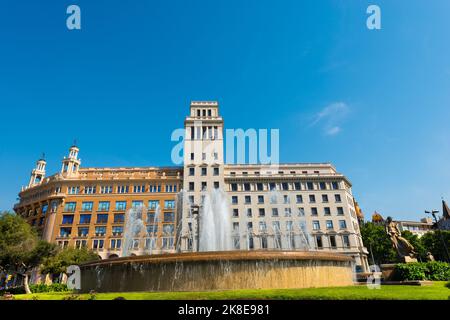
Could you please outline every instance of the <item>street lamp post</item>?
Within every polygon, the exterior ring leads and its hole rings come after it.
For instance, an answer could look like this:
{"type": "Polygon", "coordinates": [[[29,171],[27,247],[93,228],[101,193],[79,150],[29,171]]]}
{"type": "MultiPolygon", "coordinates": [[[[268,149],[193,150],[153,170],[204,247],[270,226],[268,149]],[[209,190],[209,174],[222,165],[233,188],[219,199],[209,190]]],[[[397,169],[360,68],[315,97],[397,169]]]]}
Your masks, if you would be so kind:
{"type": "Polygon", "coordinates": [[[196,251],[199,252],[200,236],[200,223],[199,206],[194,204],[191,207],[193,217],[194,215],[196,222],[196,251]]]}
{"type": "Polygon", "coordinates": [[[426,209],[425,213],[430,214],[432,215],[436,223],[437,230],[440,236],[440,238],[445,250],[447,261],[450,262],[450,258],[446,242],[442,235],[439,225],[438,220],[436,214],[436,213],[440,212],[438,210],[434,210],[428,211],[426,209]]]}

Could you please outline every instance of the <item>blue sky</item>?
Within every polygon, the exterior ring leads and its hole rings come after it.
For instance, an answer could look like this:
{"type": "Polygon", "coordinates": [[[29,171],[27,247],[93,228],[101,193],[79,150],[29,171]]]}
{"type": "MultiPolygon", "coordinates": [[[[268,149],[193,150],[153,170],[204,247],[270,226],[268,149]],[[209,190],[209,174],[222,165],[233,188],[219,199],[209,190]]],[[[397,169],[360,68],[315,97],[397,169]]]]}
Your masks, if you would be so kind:
{"type": "Polygon", "coordinates": [[[375,210],[398,219],[417,219],[423,216],[423,209],[440,208],[440,197],[450,200],[450,42],[448,38],[450,1],[269,1],[253,0],[131,1],[53,0],[45,1],[3,0],[0,5],[0,103],[2,130],[0,137],[0,209],[11,209],[20,187],[28,182],[30,172],[42,152],[46,153],[49,173],[56,173],[74,138],[78,141],[83,166],[143,166],[171,164],[171,131],[182,126],[191,100],[219,100],[226,128],[280,128],[280,157],[282,162],[331,162],[352,181],[354,194],[367,216],[375,210]],[[69,31],[66,27],[66,7],[71,4],[80,5],[82,15],[82,31],[69,31]],[[366,7],[372,3],[380,6],[382,14],[382,30],[371,31],[366,28],[366,7]]]}

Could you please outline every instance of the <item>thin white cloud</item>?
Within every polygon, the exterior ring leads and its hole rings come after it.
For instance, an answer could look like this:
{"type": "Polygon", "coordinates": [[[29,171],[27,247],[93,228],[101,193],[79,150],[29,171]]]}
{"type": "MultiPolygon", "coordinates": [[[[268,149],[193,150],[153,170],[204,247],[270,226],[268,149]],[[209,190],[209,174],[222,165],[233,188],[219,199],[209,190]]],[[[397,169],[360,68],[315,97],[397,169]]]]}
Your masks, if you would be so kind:
{"type": "Polygon", "coordinates": [[[346,103],[342,102],[335,102],[330,104],[324,108],[314,116],[310,126],[320,125],[324,133],[324,134],[332,136],[339,134],[342,130],[341,124],[345,119],[349,113],[350,109],[346,103]]]}

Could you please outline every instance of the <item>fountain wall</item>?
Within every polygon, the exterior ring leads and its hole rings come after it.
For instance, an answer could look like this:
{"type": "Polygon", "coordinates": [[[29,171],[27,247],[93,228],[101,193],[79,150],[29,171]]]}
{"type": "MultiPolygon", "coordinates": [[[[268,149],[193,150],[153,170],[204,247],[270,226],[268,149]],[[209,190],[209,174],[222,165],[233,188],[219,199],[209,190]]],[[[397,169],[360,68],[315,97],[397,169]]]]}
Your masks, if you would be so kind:
{"type": "Polygon", "coordinates": [[[352,259],[344,255],[324,252],[268,251],[225,251],[221,252],[205,252],[155,255],[120,258],[112,259],[81,265],[81,292],[88,292],[92,290],[100,292],[160,291],[191,291],[253,289],[300,288],[315,287],[344,286],[353,285],[352,272],[352,259]]]}

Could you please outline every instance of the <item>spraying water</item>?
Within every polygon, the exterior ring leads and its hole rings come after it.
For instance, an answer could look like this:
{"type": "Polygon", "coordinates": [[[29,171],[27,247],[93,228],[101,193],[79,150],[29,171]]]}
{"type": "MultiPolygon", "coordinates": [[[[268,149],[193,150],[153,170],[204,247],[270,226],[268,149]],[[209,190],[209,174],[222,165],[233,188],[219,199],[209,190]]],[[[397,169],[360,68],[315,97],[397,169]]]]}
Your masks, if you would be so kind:
{"type": "Polygon", "coordinates": [[[147,211],[145,206],[136,206],[138,207],[133,207],[127,210],[126,217],[126,222],[124,235],[123,239],[124,239],[122,254],[123,257],[130,256],[134,241],[135,238],[139,239],[141,233],[144,228],[144,224],[143,219],[144,215],[147,211]]]}
{"type": "Polygon", "coordinates": [[[232,226],[230,213],[227,196],[221,189],[215,189],[206,193],[204,199],[203,206],[200,210],[200,251],[223,251],[232,250],[232,226]]]}

